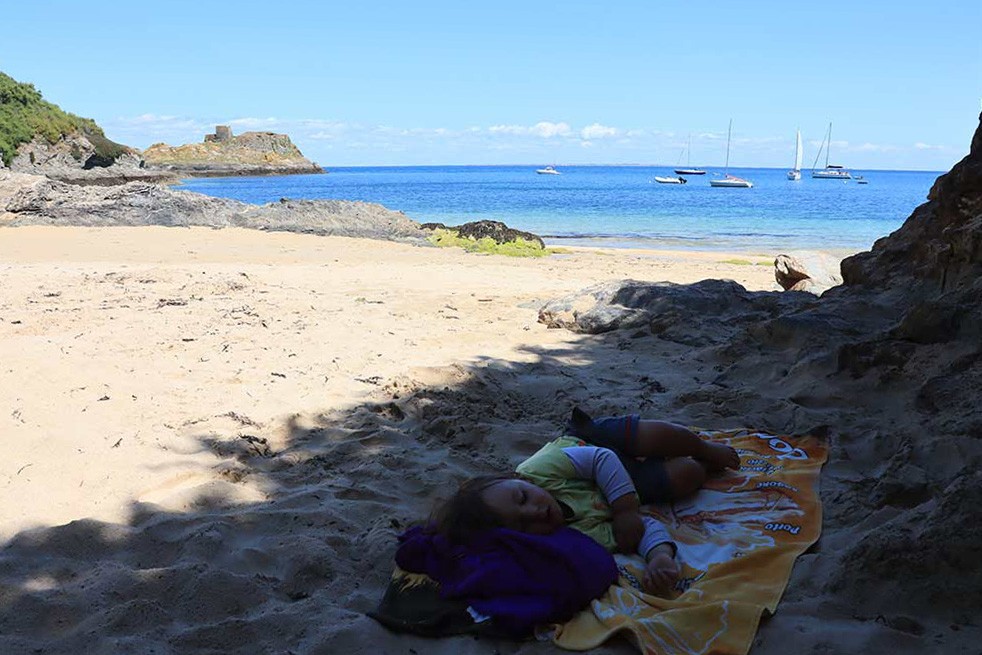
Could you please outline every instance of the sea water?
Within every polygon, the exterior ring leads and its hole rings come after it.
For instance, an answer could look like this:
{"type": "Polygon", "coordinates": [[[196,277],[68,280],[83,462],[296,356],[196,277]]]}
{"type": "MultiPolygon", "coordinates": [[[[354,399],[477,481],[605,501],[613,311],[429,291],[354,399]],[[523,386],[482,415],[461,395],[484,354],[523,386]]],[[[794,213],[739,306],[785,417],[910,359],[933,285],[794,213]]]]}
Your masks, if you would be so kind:
{"type": "Polygon", "coordinates": [[[634,166],[560,166],[561,175],[536,175],[534,166],[429,166],[425,167],[356,167],[331,169],[328,174],[260,177],[204,178],[185,180],[182,189],[259,204],[286,199],[335,199],[373,202],[403,212],[416,221],[454,225],[477,220],[499,220],[511,227],[542,235],[548,244],[743,251],[766,254],[778,250],[809,249],[867,250],[875,240],[896,230],[926,196],[939,172],[889,171],[852,171],[869,182],[813,179],[806,169],[800,181],[788,181],[785,169],[730,169],[730,173],[754,182],[751,189],[710,187],[709,180],[723,171],[709,168],[705,176],[690,176],[686,185],[655,184],[654,176],[674,176],[670,168],[634,166]]]}

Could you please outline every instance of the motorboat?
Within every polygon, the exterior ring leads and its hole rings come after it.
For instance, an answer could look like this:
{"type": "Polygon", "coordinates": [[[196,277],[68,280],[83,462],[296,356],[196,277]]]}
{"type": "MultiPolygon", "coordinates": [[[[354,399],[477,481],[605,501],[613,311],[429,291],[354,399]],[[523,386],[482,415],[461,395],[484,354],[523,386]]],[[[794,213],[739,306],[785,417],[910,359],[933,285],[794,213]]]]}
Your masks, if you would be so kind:
{"type": "Polygon", "coordinates": [[[654,179],[655,182],[663,184],[686,184],[687,182],[684,178],[680,177],[673,177],[655,176],[654,179]]]}
{"type": "Polygon", "coordinates": [[[793,181],[799,181],[801,178],[801,172],[800,172],[802,160],[802,142],[799,128],[796,135],[796,143],[794,165],[793,169],[787,172],[787,179],[793,181]]]}
{"type": "Polygon", "coordinates": [[[812,177],[816,179],[830,179],[847,180],[852,179],[851,173],[840,166],[832,165],[820,170],[814,170],[812,173],[812,177]]]}
{"type": "Polygon", "coordinates": [[[710,185],[714,187],[746,188],[753,188],[753,183],[745,179],[735,176],[727,174],[723,179],[710,179],[710,185]]]}
{"type": "Polygon", "coordinates": [[[709,184],[713,187],[732,188],[753,188],[753,183],[742,178],[728,174],[728,166],[732,127],[732,118],[729,123],[726,156],[724,172],[724,177],[720,179],[711,179],[709,184]]]}
{"type": "Polygon", "coordinates": [[[827,179],[848,180],[852,178],[851,173],[841,165],[829,164],[829,154],[831,143],[832,122],[830,122],[826,137],[823,141],[815,160],[812,171],[812,178],[819,179],[827,179]],[[825,165],[825,169],[816,169],[815,167],[821,155],[823,147],[826,155],[825,165]]]}
{"type": "Polygon", "coordinates": [[[861,175],[859,175],[854,177],[855,181],[859,184],[867,184],[870,182],[861,175]]]}
{"type": "Polygon", "coordinates": [[[680,166],[683,154],[687,156],[687,166],[684,168],[675,168],[674,171],[677,175],[705,175],[706,171],[701,169],[691,167],[691,135],[690,133],[687,147],[680,155],[678,163],[680,166]]]}
{"type": "Polygon", "coordinates": [[[550,175],[559,175],[561,174],[555,167],[550,165],[535,171],[537,174],[550,175]]]}

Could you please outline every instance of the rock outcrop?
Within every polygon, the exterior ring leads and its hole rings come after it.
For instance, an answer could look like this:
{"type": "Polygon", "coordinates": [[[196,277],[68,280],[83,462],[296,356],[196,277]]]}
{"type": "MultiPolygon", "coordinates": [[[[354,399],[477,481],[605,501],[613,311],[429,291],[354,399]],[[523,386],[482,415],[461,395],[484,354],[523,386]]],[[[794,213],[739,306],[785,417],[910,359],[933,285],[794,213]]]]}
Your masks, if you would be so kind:
{"type": "Polygon", "coordinates": [[[89,137],[79,131],[63,137],[54,144],[39,136],[19,146],[16,155],[11,161],[10,170],[17,173],[46,176],[52,179],[78,185],[107,185],[120,184],[132,181],[159,182],[172,182],[178,179],[172,172],[146,169],[138,149],[123,148],[123,153],[111,159],[99,153],[96,146],[89,137]]]}
{"type": "MultiPolygon", "coordinates": [[[[780,612],[808,612],[815,597],[824,598],[822,611],[882,632],[875,643],[908,644],[904,652],[960,652],[978,639],[977,608],[982,606],[982,572],[975,564],[982,523],[982,327],[982,127],[980,123],[968,156],[937,180],[927,199],[896,232],[877,241],[871,250],[842,261],[842,283],[816,298],[810,294],[747,292],[733,283],[701,283],[685,287],[632,281],[583,291],[579,296],[551,302],[542,309],[539,319],[553,326],[594,333],[623,327],[633,331],[623,346],[641,353],[664,349],[657,343],[674,342],[691,346],[672,362],[686,374],[687,386],[676,391],[676,405],[695,425],[717,416],[736,417],[744,424],[777,431],[804,432],[820,428],[831,437],[830,459],[823,474],[824,532],[814,552],[799,561],[780,612]]],[[[798,643],[800,652],[843,652],[849,639],[822,632],[811,650],[798,643]]],[[[768,625],[763,626],[761,640],[767,642],[768,625]]]]}
{"type": "Polygon", "coordinates": [[[172,226],[242,227],[274,231],[285,231],[323,235],[373,238],[425,244],[425,234],[416,223],[403,214],[372,203],[323,200],[281,201],[260,206],[173,189],[165,186],[136,182],[109,187],[79,187],[43,177],[0,171],[0,225],[14,226],[31,225],[117,226],[157,225],[172,226]]]}
{"type": "Polygon", "coordinates": [[[545,244],[539,236],[532,233],[510,228],[504,223],[499,221],[482,220],[467,223],[457,226],[448,226],[441,223],[425,223],[420,226],[428,230],[444,229],[456,232],[461,237],[477,240],[488,237],[498,244],[502,244],[514,242],[520,239],[537,244],[540,248],[545,249],[545,244]]]}
{"type": "Polygon", "coordinates": [[[226,126],[218,126],[215,134],[206,136],[203,143],[172,146],[165,144],[154,144],[142,153],[146,168],[153,171],[162,171],[179,176],[232,176],[255,175],[306,174],[325,172],[322,168],[304,157],[287,135],[268,132],[247,132],[235,137],[226,126]]]}

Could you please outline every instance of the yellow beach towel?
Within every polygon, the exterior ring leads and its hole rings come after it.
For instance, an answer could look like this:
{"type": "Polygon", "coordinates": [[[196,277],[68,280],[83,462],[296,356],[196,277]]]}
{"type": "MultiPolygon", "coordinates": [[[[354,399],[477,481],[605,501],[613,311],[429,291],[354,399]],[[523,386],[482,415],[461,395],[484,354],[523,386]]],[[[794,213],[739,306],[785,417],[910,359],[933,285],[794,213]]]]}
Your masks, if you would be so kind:
{"type": "Polygon", "coordinates": [[[556,628],[551,637],[558,646],[572,650],[588,650],[622,631],[647,655],[745,655],[749,650],[763,611],[774,612],[788,581],[794,560],[819,538],[822,520],[818,483],[820,470],[827,457],[827,443],[816,437],[779,437],[745,430],[701,432],[704,438],[733,446],[741,456],[741,469],[709,480],[697,494],[682,501],[651,507],[650,513],[666,526],[679,548],[678,558],[682,566],[674,600],[645,595],[640,589],[644,561],[637,557],[616,556],[621,575],[618,583],[570,621],[556,628]]]}

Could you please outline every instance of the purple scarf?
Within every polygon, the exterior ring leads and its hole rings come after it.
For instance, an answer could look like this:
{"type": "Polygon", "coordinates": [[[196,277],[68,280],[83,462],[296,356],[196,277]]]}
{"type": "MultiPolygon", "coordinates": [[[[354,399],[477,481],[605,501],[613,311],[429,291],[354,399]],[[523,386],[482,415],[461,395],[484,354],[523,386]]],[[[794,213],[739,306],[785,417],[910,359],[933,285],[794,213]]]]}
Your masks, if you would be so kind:
{"type": "Polygon", "coordinates": [[[536,625],[564,622],[601,595],[617,580],[618,572],[612,555],[591,538],[566,526],[549,535],[533,535],[502,528],[488,530],[478,535],[467,545],[451,545],[442,535],[428,533],[417,525],[399,537],[400,545],[396,554],[396,563],[404,570],[428,575],[440,584],[442,597],[463,600],[480,613],[493,617],[497,626],[512,634],[527,635],[536,625]]]}

